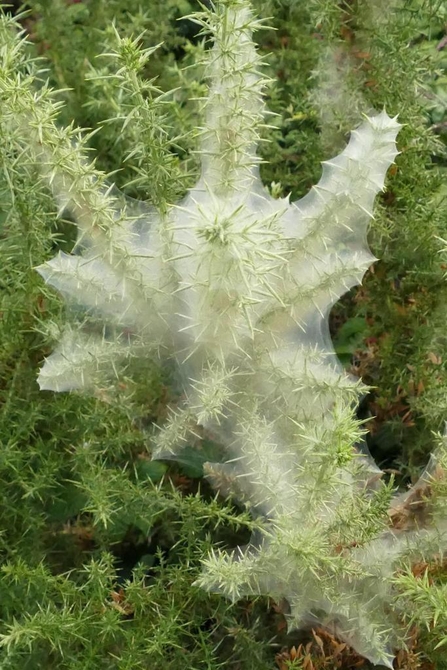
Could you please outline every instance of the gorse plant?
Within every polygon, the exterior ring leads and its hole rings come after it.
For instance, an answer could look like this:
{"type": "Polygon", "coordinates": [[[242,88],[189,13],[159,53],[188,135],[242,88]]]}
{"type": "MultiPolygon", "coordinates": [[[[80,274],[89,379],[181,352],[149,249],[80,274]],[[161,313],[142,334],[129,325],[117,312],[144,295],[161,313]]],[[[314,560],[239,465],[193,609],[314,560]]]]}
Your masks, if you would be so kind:
{"type": "MultiPolygon", "coordinates": [[[[445,612],[434,609],[424,583],[409,575],[408,566],[437,555],[445,545],[443,520],[445,445],[442,439],[426,473],[411,491],[396,497],[369,455],[354,408],[368,387],[344,371],[335,354],[329,333],[329,309],[342,295],[360,282],[374,258],[365,241],[376,195],[384,189],[386,172],[397,155],[395,140],[401,125],[383,111],[365,117],[340,155],[325,162],[320,182],[300,201],[271,197],[260,181],[259,142],[276,128],[263,103],[269,81],[251,35],[259,26],[248,0],[219,0],[213,8],[193,15],[192,20],[213,43],[196,44],[185,57],[205,56],[195,67],[206,79],[193,83],[187,69],[179,75],[191,93],[204,92],[197,140],[188,114],[193,114],[183,91],[164,94],[144,77],[155,49],[112,28],[102,32],[104,53],[94,64],[82,63],[85,78],[71,102],[86,88],[93,92],[83,110],[103,120],[102,134],[123,154],[126,192],[147,197],[150,203],[129,199],[110,183],[113,178],[89,163],[87,150],[99,137],[58,123],[59,114],[68,112],[46,81],[41,62],[32,58],[29,44],[17,37],[12,19],[1,16],[1,136],[4,168],[3,193],[9,256],[17,259],[22,222],[32,206],[38,215],[38,231],[55,224],[50,212],[53,196],[61,213],[76,223],[78,237],[70,254],[66,244],[48,261],[58,237],[29,231],[29,256],[43,278],[66,298],[70,306],[68,326],[41,316],[54,294],[37,285],[36,273],[27,266],[25,288],[12,281],[13,292],[31,296],[38,306],[34,323],[21,324],[20,333],[40,332],[60,341],[38,373],[42,391],[81,391],[112,402],[108,407],[74,394],[55,399],[64,429],[46,433],[45,412],[40,409],[30,439],[39,442],[27,467],[22,498],[42,501],[25,531],[38,537],[45,518],[71,520],[84,543],[94,542],[101,555],[63,567],[76,572],[64,575],[55,556],[51,572],[38,558],[18,559],[8,551],[3,573],[9,594],[4,615],[9,624],[2,638],[7,667],[16,668],[24,649],[32,649],[30,665],[120,668],[150,667],[173,667],[180,662],[213,669],[233,658],[209,629],[215,620],[238,639],[234,649],[243,648],[246,667],[269,667],[255,640],[235,625],[223,599],[201,593],[200,587],[237,601],[245,596],[269,595],[278,603],[286,600],[289,630],[318,622],[338,634],[372,662],[391,666],[394,653],[406,640],[405,614],[412,595],[422,604],[420,622],[445,621],[445,612]],[[193,458],[192,445],[198,450],[205,475],[221,494],[247,507],[239,515],[229,506],[152,484],[168,470],[165,462],[193,458]],[[130,530],[141,538],[160,537],[157,557],[147,555],[128,580],[117,574],[109,550],[130,530]],[[149,413],[157,391],[162,396],[159,368],[170,371],[170,406],[149,440],[125,417],[129,399],[149,413]],[[224,550],[215,527],[224,524],[252,533],[248,546],[224,550]],[[178,155],[197,146],[200,175],[181,201],[173,204],[194,177],[194,161],[180,162],[178,155]],[[207,613],[189,621],[188,604],[201,602],[207,613]],[[13,617],[22,600],[27,614],[20,622],[13,617]],[[50,451],[66,449],[56,465],[50,451]],[[184,128],[178,128],[177,110],[182,109],[184,128]],[[419,505],[431,493],[430,507],[419,505]],[[211,460],[221,450],[223,463],[211,460]],[[34,607],[40,590],[43,604],[34,607]]],[[[8,444],[9,476],[18,470],[17,437],[8,444]]],[[[18,366],[8,399],[22,379],[18,366]]],[[[59,85],[67,75],[55,68],[59,85]]],[[[58,57],[57,44],[48,46],[58,57]]]]}
{"type": "MultiPolygon", "coordinates": [[[[206,464],[207,475],[226,493],[242,499],[265,521],[244,552],[211,551],[197,584],[236,599],[248,594],[265,593],[290,603],[289,627],[298,627],[310,616],[330,626],[373,662],[391,664],[392,651],[400,639],[388,610],[394,572],[411,558],[420,557],[438,538],[437,529],[388,529],[389,487],[376,482],[378,473],[369,458],[354,449],[363,434],[353,415],[353,403],[366,388],[345,373],[334,355],[328,332],[328,308],[360,279],[374,259],[364,244],[375,195],[383,188],[386,170],[396,156],[395,139],[400,125],[384,113],[366,118],[340,156],[325,163],[322,179],[310,194],[296,204],[268,197],[259,180],[256,148],[265,115],[262,99],[265,84],[251,34],[257,23],[246,0],[221,0],[214,9],[194,17],[213,34],[214,45],[207,55],[206,75],[209,82],[200,147],[201,177],[178,206],[162,207],[161,196],[153,197],[159,211],[125,200],[106,186],[103,176],[82,158],[80,143],[73,144],[74,131],[58,130],[53,121],[55,109],[47,90],[39,93],[41,103],[35,112],[24,95],[11,101],[10,108],[34,133],[35,150],[62,209],[69,209],[79,228],[74,254],[62,252],[39,268],[39,273],[77,307],[78,320],[65,328],[56,351],[47,359],[38,377],[41,390],[104,390],[111,384],[110,369],[116,378],[136,357],[175,363],[180,398],[153,440],[153,457],[168,458],[193,439],[204,435],[227,448],[228,462],[206,464]]],[[[138,52],[134,41],[119,47],[124,64],[120,76],[137,91],[138,85],[128,73],[141,68],[150,52],[138,52]]],[[[151,134],[153,150],[168,156],[163,129],[151,134]]],[[[154,172],[155,184],[166,193],[163,175],[154,172]]]]}

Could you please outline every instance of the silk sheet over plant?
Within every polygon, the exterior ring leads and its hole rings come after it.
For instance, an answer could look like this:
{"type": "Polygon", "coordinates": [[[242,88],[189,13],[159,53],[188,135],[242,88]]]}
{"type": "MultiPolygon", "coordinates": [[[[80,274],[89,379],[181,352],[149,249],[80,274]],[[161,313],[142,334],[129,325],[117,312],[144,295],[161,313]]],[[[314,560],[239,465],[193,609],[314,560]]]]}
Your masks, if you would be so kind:
{"type": "Polygon", "coordinates": [[[180,399],[153,438],[153,458],[169,458],[204,435],[226,448],[227,462],[206,464],[207,475],[220,491],[248,505],[262,523],[248,546],[229,552],[217,549],[203,561],[203,572],[196,584],[235,600],[245,595],[265,594],[288,601],[290,628],[317,621],[331,627],[373,662],[391,665],[393,650],[403,639],[395,614],[391,613],[392,577],[397,568],[438,541],[438,531],[431,527],[396,530],[388,529],[389,489],[380,482],[380,472],[360,447],[363,433],[352,411],[366,387],[346,374],[334,354],[327,321],[331,306],[349,289],[359,283],[373,259],[365,238],[376,194],[384,188],[385,173],[397,154],[395,141],[400,125],[384,112],[366,118],[340,155],[324,164],[322,178],[306,197],[296,203],[270,197],[260,181],[256,149],[266,117],[262,64],[251,38],[257,23],[246,0],[220,0],[212,10],[194,17],[215,39],[207,58],[208,95],[204,104],[200,146],[201,176],[182,201],[162,213],[146,204],[127,201],[113,189],[100,191],[92,174],[75,179],[51,158],[51,146],[42,139],[42,162],[61,208],[69,208],[78,225],[78,238],[72,254],[61,253],[38,269],[41,275],[76,307],[77,318],[67,325],[55,352],[44,362],[38,381],[43,391],[87,390],[98,393],[122,374],[133,359],[144,358],[176,365],[180,399]]]}

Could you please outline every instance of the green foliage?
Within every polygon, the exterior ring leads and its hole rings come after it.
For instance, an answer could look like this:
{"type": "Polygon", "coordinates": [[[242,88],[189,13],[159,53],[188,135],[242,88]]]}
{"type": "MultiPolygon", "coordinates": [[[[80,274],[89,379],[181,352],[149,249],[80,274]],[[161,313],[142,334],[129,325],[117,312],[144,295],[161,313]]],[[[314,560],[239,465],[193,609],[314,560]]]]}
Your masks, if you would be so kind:
{"type": "MultiPolygon", "coordinates": [[[[2,668],[113,669],[158,668],[274,670],[276,650],[297,640],[282,633],[281,617],[264,598],[233,605],[192,585],[200,575],[200,560],[214,546],[231,547],[245,543],[257,525],[246,511],[214,498],[201,476],[205,459],[188,449],[186,463],[151,463],[144,429],[165,415],[165,406],[175,392],[168,373],[149,365],[127,376],[120,388],[103,387],[100,398],[39,392],[35,381],[38,367],[51,350],[63,320],[61,302],[33,270],[61,249],[69,252],[76,233],[70,220],[59,219],[40,164],[46,161],[27,128],[12,124],[14,114],[28,113],[32,129],[41,132],[90,202],[101,194],[102,175],[95,168],[79,170],[82,155],[71,142],[80,140],[77,125],[95,131],[82,137],[82,145],[94,149],[97,168],[109,173],[126,194],[153,202],[162,210],[185,192],[197,173],[195,128],[201,124],[201,111],[196,99],[205,93],[201,58],[208,45],[185,16],[199,9],[198,3],[174,0],[161,2],[32,0],[25,5],[31,12],[20,19],[32,43],[16,47],[10,20],[1,22],[0,188],[1,264],[0,439],[1,664],[2,668]],[[39,55],[40,85],[32,86],[28,78],[35,55],[39,55]],[[47,76],[58,93],[51,95],[44,82],[47,76]]],[[[321,159],[331,157],[360,113],[384,106],[404,124],[396,170],[376,211],[370,238],[375,255],[382,259],[365,282],[335,309],[335,346],[347,365],[352,352],[365,381],[377,388],[367,402],[369,414],[376,414],[370,444],[379,457],[405,475],[414,474],[436,442],[430,430],[440,429],[446,417],[447,359],[445,335],[445,175],[445,50],[435,50],[444,33],[445,6],[436,0],[394,3],[392,10],[370,2],[337,3],[330,0],[259,0],[253,5],[272,27],[256,34],[273,80],[266,103],[277,115],[263,131],[261,178],[275,195],[302,196],[319,177],[321,159]],[[349,98],[329,115],[323,74],[333,55],[357,104],[350,109],[349,98]]],[[[445,576],[441,567],[434,580],[409,573],[397,577],[403,616],[420,626],[424,650],[441,670],[445,651],[445,576]]],[[[377,533],[392,487],[356,508],[349,499],[339,521],[346,543],[359,541],[349,533],[355,524],[365,540],[377,533]]],[[[100,230],[108,230],[106,202],[97,220],[100,230]]],[[[342,445],[335,458],[345,457],[342,445]]]]}

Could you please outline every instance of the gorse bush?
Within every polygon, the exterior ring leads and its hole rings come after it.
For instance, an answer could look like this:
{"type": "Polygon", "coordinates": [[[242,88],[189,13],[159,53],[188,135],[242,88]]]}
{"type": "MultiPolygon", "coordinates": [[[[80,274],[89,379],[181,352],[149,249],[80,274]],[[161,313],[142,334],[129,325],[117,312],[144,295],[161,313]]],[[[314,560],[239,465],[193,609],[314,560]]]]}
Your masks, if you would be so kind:
{"type": "Polygon", "coordinates": [[[399,646],[398,667],[442,667],[445,616],[442,550],[445,524],[444,367],[443,335],[444,254],[443,146],[434,132],[443,130],[442,27],[446,10],[437,2],[396,4],[386,16],[372,3],[254,3],[254,10],[273,24],[262,30],[246,0],[222,0],[208,9],[187,3],[155,3],[147,10],[119,3],[29,3],[30,11],[13,20],[5,7],[1,18],[2,284],[2,556],[2,668],[302,667],[358,667],[362,660],[332,636],[338,634],[372,662],[390,664],[399,646]],[[353,412],[360,396],[369,416],[369,447],[405,484],[431,450],[436,453],[416,487],[397,495],[393,481],[382,482],[364,441],[366,431],[353,412]],[[371,246],[382,262],[328,315],[329,306],[360,280],[373,259],[364,240],[374,205],[371,246]],[[299,645],[302,624],[325,625],[330,632],[316,637],[317,651],[299,645]],[[318,178],[319,161],[328,158],[318,187],[293,205],[285,195],[302,196],[318,178]],[[385,193],[374,203],[395,153],[398,127],[402,126],[385,193]],[[35,270],[70,300],[68,311],[35,270]],[[331,346],[329,325],[341,360],[359,365],[344,371],[331,346]],[[356,127],[345,149],[347,131],[356,127]],[[284,613],[291,632],[284,633],[284,613]]]}

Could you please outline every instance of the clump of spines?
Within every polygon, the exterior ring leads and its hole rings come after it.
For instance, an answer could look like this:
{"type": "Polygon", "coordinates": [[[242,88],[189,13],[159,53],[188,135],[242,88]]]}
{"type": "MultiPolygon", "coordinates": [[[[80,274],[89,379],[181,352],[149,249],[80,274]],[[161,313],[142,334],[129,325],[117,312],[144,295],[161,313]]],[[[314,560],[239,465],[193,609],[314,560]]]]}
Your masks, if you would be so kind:
{"type": "Polygon", "coordinates": [[[268,81],[261,73],[262,60],[255,48],[251,34],[262,23],[254,19],[252,10],[248,3],[242,3],[238,0],[224,0],[215,4],[212,10],[195,15],[195,19],[204,27],[206,33],[212,32],[215,43],[206,62],[206,73],[209,84],[209,91],[204,105],[205,125],[202,130],[200,155],[202,166],[202,177],[207,186],[217,194],[250,188],[252,170],[259,162],[256,152],[256,146],[260,139],[260,131],[265,114],[263,91],[268,81]]]}

